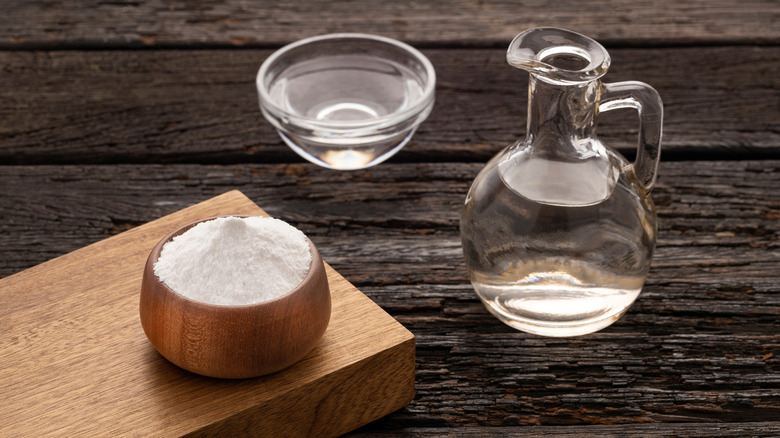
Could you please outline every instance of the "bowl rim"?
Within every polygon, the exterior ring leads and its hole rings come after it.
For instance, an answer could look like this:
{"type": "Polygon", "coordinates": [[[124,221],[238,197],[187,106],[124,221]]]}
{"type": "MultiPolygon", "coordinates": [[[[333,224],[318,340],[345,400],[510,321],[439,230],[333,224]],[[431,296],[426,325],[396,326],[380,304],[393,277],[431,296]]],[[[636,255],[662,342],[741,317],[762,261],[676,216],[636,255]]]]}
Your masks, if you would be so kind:
{"type": "Polygon", "coordinates": [[[275,116],[285,120],[285,125],[310,126],[314,128],[335,131],[361,129],[359,128],[381,129],[393,126],[410,119],[423,112],[433,103],[436,83],[436,74],[433,66],[429,59],[418,50],[411,46],[398,40],[382,36],[364,33],[331,33],[305,38],[294,42],[282,47],[269,56],[262,64],[256,76],[256,85],[260,98],[260,106],[275,116]],[[324,122],[308,117],[297,115],[287,111],[272,100],[264,81],[269,69],[278,59],[294,49],[311,44],[339,39],[344,40],[356,40],[371,44],[381,43],[393,46],[407,52],[424,67],[428,79],[425,84],[423,92],[414,104],[404,110],[365,120],[336,122],[330,121],[324,122]]]}
{"type": "Polygon", "coordinates": [[[304,235],[309,245],[312,258],[306,276],[301,280],[299,284],[285,293],[271,300],[254,303],[242,304],[232,304],[228,305],[209,303],[192,299],[185,296],[176,291],[161,280],[154,271],[154,267],[162,251],[163,246],[177,236],[183,234],[191,228],[201,223],[221,218],[231,217],[244,218],[256,217],[267,218],[271,216],[230,214],[203,218],[187,223],[176,228],[164,236],[153,248],[150,253],[146,267],[151,269],[150,275],[152,275],[156,282],[168,291],[191,305],[214,309],[223,309],[227,311],[231,309],[244,309],[273,305],[293,295],[301,290],[304,284],[313,280],[316,273],[315,262],[320,262],[324,264],[319,253],[314,244],[308,237],[304,235]]]}

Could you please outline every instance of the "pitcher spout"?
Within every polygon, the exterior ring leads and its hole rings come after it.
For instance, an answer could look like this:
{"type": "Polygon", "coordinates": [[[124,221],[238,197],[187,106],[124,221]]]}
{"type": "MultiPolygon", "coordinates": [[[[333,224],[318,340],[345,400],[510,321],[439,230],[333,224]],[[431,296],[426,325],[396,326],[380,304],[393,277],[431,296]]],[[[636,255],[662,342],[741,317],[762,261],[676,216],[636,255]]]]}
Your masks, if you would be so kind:
{"type": "Polygon", "coordinates": [[[507,61],[511,66],[525,70],[545,82],[562,85],[575,85],[590,82],[601,78],[607,71],[610,65],[611,59],[605,48],[594,40],[584,35],[572,31],[545,27],[528,29],[516,36],[511,43],[507,51],[507,61]]]}

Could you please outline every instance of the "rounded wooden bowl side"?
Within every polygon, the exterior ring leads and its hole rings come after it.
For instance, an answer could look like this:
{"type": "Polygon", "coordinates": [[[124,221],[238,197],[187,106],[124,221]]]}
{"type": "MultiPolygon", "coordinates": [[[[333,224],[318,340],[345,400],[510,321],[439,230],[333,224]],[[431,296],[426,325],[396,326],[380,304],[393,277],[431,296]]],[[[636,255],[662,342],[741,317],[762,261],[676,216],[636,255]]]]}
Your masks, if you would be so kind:
{"type": "Polygon", "coordinates": [[[154,346],[165,358],[182,368],[206,376],[224,378],[247,378],[268,374],[288,367],[304,357],[324,334],[330,319],[331,301],[326,272],[321,256],[311,241],[312,264],[307,275],[299,286],[289,293],[273,301],[251,305],[233,306],[210,305],[188,299],[173,291],[160,281],[154,273],[154,266],[164,243],[202,221],[198,221],[175,231],[159,242],[149,255],[144,271],[140,303],[140,317],[145,333],[154,346]]]}

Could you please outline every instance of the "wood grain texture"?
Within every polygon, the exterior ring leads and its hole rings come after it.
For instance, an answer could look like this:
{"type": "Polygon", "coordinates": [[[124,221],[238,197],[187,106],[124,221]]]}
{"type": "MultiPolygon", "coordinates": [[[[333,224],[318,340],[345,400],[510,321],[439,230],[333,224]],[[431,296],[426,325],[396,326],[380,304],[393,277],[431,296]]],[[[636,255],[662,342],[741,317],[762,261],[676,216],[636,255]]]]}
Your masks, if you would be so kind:
{"type": "MultiPolygon", "coordinates": [[[[259,111],[254,79],[256,72],[270,50],[124,51],[1,52],[0,123],[0,164],[176,163],[302,162],[301,158],[285,146],[259,111]]],[[[776,75],[780,59],[780,46],[766,47],[720,47],[610,50],[614,64],[605,81],[639,80],[653,85],[660,93],[666,105],[662,157],[696,159],[751,157],[780,157],[780,76],[776,75]]],[[[527,95],[527,73],[507,66],[503,49],[465,50],[425,49],[439,74],[434,111],[403,150],[393,158],[393,162],[484,161],[525,134],[527,95]]],[[[599,135],[608,143],[631,156],[635,148],[638,121],[633,111],[620,111],[600,116],[599,135]]]]}
{"type": "Polygon", "coordinates": [[[333,299],[332,320],[324,336],[311,354],[285,371],[261,378],[234,381],[204,378],[177,368],[157,354],[144,336],[138,318],[138,293],[144,261],[155,242],[171,230],[195,219],[224,214],[262,214],[262,210],[238,192],[233,191],[3,279],[0,283],[0,369],[3,373],[0,382],[0,434],[6,436],[31,435],[92,436],[113,435],[236,435],[249,432],[277,436],[336,436],[406,405],[413,398],[414,337],[331,268],[327,268],[333,299]]]}
{"type": "Polygon", "coordinates": [[[336,32],[370,32],[420,43],[503,44],[524,29],[537,26],[565,27],[602,39],[632,43],[701,42],[779,42],[780,38],[780,6],[773,0],[751,0],[738,2],[726,0],[627,2],[616,0],[600,0],[585,2],[561,1],[476,1],[472,0],[415,2],[407,0],[395,2],[374,1],[354,2],[343,0],[325,2],[313,0],[291,2],[279,1],[203,1],[191,8],[187,2],[82,0],[75,2],[53,3],[42,0],[5,2],[5,12],[0,19],[0,44],[6,47],[54,47],[63,46],[128,47],[177,45],[182,46],[215,44],[239,46],[248,45],[276,45],[316,34],[336,32]]]}
{"type": "MultiPolygon", "coordinates": [[[[384,412],[356,409],[353,399],[367,400],[364,408],[401,395],[391,388],[410,379],[413,363],[397,367],[397,356],[414,357],[414,339],[285,393],[289,399],[320,397],[322,402],[293,411],[243,394],[256,390],[249,383],[238,388],[181,371],[157,355],[129,315],[138,305],[118,295],[135,284],[89,296],[85,306],[32,305],[47,289],[71,287],[73,296],[86,293],[70,286],[94,267],[71,262],[71,278],[55,284],[41,277],[8,309],[5,285],[25,269],[128,230],[149,246],[156,236],[142,236],[145,223],[231,189],[239,189],[274,215],[299,227],[316,243],[325,260],[416,336],[416,397],[408,406],[349,434],[356,437],[545,436],[780,436],[780,194],[780,3],[774,0],[528,1],[222,1],[188,2],[80,0],[62,3],[10,0],[0,15],[0,275],[0,314],[0,436],[5,434],[15,395],[2,387],[29,370],[8,365],[7,356],[62,335],[80,334],[82,341],[56,345],[30,365],[51,373],[78,366],[81,374],[119,363],[118,357],[86,353],[102,343],[112,344],[108,351],[129,347],[110,334],[86,330],[86,322],[110,308],[117,334],[134,332],[133,346],[146,346],[145,355],[122,365],[150,363],[155,382],[121,386],[150,399],[158,412],[132,433],[167,422],[174,413],[188,422],[192,436],[273,435],[265,420],[285,422],[291,435],[344,432],[345,412],[369,422],[384,412]],[[622,319],[601,332],[573,339],[547,339],[516,332],[489,315],[472,291],[462,259],[458,229],[459,210],[472,179],[490,156],[525,134],[527,75],[506,65],[503,51],[517,32],[539,25],[564,27],[590,35],[606,45],[614,61],[605,81],[641,80],[657,88],[665,103],[664,144],[659,182],[653,194],[659,213],[659,243],[648,280],[641,296],[622,319]],[[407,146],[389,162],[362,172],[331,172],[303,162],[281,142],[259,112],[253,78],[262,61],[282,44],[307,36],[338,31],[368,32],[397,38],[419,47],[432,61],[439,77],[434,111],[407,146]],[[371,375],[377,369],[398,369],[381,391],[347,375],[371,375]],[[215,396],[221,406],[247,403],[240,415],[221,417],[198,403],[215,396]],[[27,328],[13,316],[34,314],[49,323],[27,328]],[[189,405],[175,405],[175,394],[192,390],[189,405]],[[322,412],[337,412],[321,422],[298,421],[296,417],[320,419],[322,412]]],[[[47,390],[96,406],[109,405],[119,381],[92,371],[89,387],[76,388],[63,376],[42,384],[25,395],[40,401],[47,390]]],[[[633,111],[604,114],[599,121],[599,137],[628,156],[633,155],[637,125],[633,111]]],[[[38,436],[53,428],[46,419],[71,417],[80,404],[59,411],[46,400],[23,409],[38,436]]],[[[100,427],[111,412],[95,414],[94,434],[105,435],[120,429],[100,427]]],[[[122,412],[129,422],[141,422],[144,406],[122,412]]],[[[388,340],[381,335],[363,339],[365,347],[388,340]]],[[[117,273],[130,261],[115,260],[117,273]]]]}
{"type": "MultiPolygon", "coordinates": [[[[460,270],[445,259],[454,256],[460,263],[458,232],[460,206],[470,185],[483,163],[386,164],[361,171],[335,172],[305,164],[207,166],[197,165],[48,166],[0,166],[0,185],[5,196],[0,208],[1,245],[0,275],[8,275],[193,204],[194,202],[238,187],[272,215],[291,222],[312,238],[328,263],[351,271],[357,283],[375,285],[432,279],[439,283],[460,270]],[[428,275],[408,273],[406,278],[394,278],[395,272],[374,268],[369,260],[412,266],[424,257],[439,257],[428,275]]],[[[657,189],[652,193],[659,213],[659,252],[653,265],[679,269],[686,265],[715,268],[745,269],[767,257],[765,268],[775,262],[780,212],[780,196],[764,189],[780,184],[780,161],[725,161],[661,162],[657,189]],[[745,260],[745,264],[732,263],[734,259],[745,260]]],[[[676,278],[697,274],[689,282],[707,281],[707,272],[691,270],[672,276],[676,278]]],[[[452,280],[465,279],[465,273],[452,280]]]]}
{"type": "MultiPolygon", "coordinates": [[[[529,426],[520,428],[508,426],[488,427],[464,427],[458,428],[456,434],[450,429],[441,427],[423,428],[402,428],[403,436],[414,438],[425,438],[429,437],[454,436],[465,438],[478,437],[521,437],[525,438],[548,437],[574,438],[585,437],[602,437],[617,438],[631,436],[638,436],[651,438],[677,436],[709,438],[714,437],[757,437],[776,438],[780,432],[780,426],[772,422],[754,423],[728,423],[705,425],[697,423],[676,424],[672,426],[654,424],[634,425],[606,425],[578,427],[564,426],[529,426]]],[[[348,435],[366,438],[379,438],[400,435],[390,431],[374,431],[367,428],[348,435]]]]}
{"type": "Polygon", "coordinates": [[[780,196],[765,188],[780,185],[780,161],[723,161],[663,162],[654,196],[659,215],[659,244],[645,289],[625,317],[602,332],[580,338],[547,339],[516,332],[489,315],[472,292],[462,260],[458,230],[459,205],[482,163],[435,163],[387,164],[357,172],[333,172],[306,164],[212,166],[184,165],[65,166],[0,166],[0,180],[7,194],[0,215],[7,218],[0,227],[0,271],[6,275],[122,230],[231,188],[239,188],[274,215],[290,222],[310,236],[328,262],[415,334],[417,341],[417,396],[411,405],[360,430],[358,435],[377,433],[423,436],[460,432],[462,426],[476,428],[467,433],[507,433],[511,431],[556,435],[560,426],[604,425],[587,429],[573,428],[571,434],[589,430],[596,434],[694,435],[692,423],[728,422],[725,426],[699,424],[702,434],[771,436],[780,417],[780,270],[780,196]]]}

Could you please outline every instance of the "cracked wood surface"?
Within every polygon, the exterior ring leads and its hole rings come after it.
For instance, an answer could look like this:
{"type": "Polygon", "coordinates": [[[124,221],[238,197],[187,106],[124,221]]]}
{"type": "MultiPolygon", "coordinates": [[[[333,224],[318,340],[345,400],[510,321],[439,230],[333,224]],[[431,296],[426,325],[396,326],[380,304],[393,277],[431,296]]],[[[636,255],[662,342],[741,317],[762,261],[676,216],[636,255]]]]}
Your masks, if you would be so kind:
{"type": "Polygon", "coordinates": [[[409,0],[389,2],[376,0],[356,2],[345,0],[328,1],[326,8],[321,1],[310,0],[290,2],[280,1],[204,0],[193,6],[186,2],[153,0],[144,1],[84,0],[69,2],[53,2],[42,0],[11,0],[4,3],[5,13],[0,16],[0,45],[7,47],[139,47],[220,45],[224,46],[275,45],[318,34],[338,32],[370,32],[419,44],[504,45],[522,29],[555,24],[619,44],[643,44],[748,42],[777,43],[780,39],[780,5],[774,0],[695,0],[684,2],[669,0],[627,3],[621,0],[569,1],[511,1],[437,0],[418,2],[409,0]]]}
{"type": "MultiPolygon", "coordinates": [[[[300,158],[284,145],[260,113],[253,77],[270,50],[207,51],[108,51],[0,52],[0,61],[3,65],[0,116],[0,161],[7,164],[193,162],[205,163],[300,162],[300,158]]],[[[614,64],[605,81],[641,80],[657,88],[665,103],[663,158],[738,158],[745,156],[780,158],[780,77],[776,74],[780,59],[780,47],[718,47],[714,48],[626,49],[611,50],[614,64]],[[659,66],[679,66],[670,70],[659,66]]],[[[438,73],[436,103],[430,117],[393,161],[486,161],[498,151],[524,135],[527,100],[527,73],[507,66],[502,49],[425,49],[438,73]]],[[[600,116],[598,133],[605,142],[631,156],[635,148],[637,124],[633,111],[619,111],[600,116]]]]}

